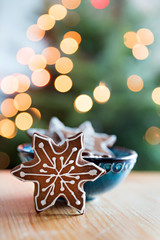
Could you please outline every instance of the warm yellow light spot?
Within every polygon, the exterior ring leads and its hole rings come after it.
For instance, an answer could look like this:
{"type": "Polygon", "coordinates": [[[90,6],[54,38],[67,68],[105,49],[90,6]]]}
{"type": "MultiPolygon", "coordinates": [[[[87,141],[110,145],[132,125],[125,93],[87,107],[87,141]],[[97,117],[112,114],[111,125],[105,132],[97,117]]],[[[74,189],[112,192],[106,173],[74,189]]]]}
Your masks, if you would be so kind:
{"type": "Polygon", "coordinates": [[[59,58],[56,63],[55,66],[56,70],[60,73],[62,74],[66,74],[70,72],[73,68],[73,64],[72,60],[66,57],[61,57],[63,58],[59,58]]]}
{"type": "Polygon", "coordinates": [[[15,131],[16,131],[14,122],[8,119],[3,119],[5,120],[1,120],[0,125],[0,133],[3,137],[8,138],[13,138],[15,135],[15,131]]]}
{"type": "Polygon", "coordinates": [[[14,101],[12,98],[8,98],[4,100],[1,105],[1,111],[3,115],[3,116],[8,117],[12,117],[16,115],[17,113],[17,109],[15,108],[14,101]]]}
{"type": "Polygon", "coordinates": [[[32,56],[29,62],[29,66],[30,70],[35,71],[39,69],[43,69],[45,68],[47,63],[45,58],[41,55],[36,55],[32,56]]]}
{"type": "Polygon", "coordinates": [[[154,36],[152,32],[148,29],[144,28],[140,29],[139,29],[137,33],[138,37],[140,38],[141,44],[146,45],[151,45],[154,41],[154,36]]]}
{"type": "Polygon", "coordinates": [[[51,77],[49,72],[47,70],[43,69],[44,70],[38,70],[32,73],[31,79],[33,84],[38,87],[42,87],[46,86],[49,82],[51,77]]]}
{"type": "Polygon", "coordinates": [[[56,20],[61,20],[65,18],[67,14],[67,10],[63,5],[59,4],[54,4],[56,5],[51,6],[49,10],[49,15],[55,19],[56,20]]]}
{"type": "Polygon", "coordinates": [[[65,19],[64,20],[64,24],[69,27],[72,27],[77,25],[80,21],[80,15],[76,12],[70,11],[67,15],[65,19]]]}
{"type": "Polygon", "coordinates": [[[71,54],[75,53],[78,49],[78,44],[76,40],[72,38],[66,38],[62,40],[60,44],[60,47],[63,53],[64,52],[66,54],[71,54]]]}
{"type": "Polygon", "coordinates": [[[45,31],[39,28],[37,24],[33,24],[35,25],[31,25],[27,30],[26,34],[28,39],[32,41],[38,41],[42,40],[45,35],[45,31]]]}
{"type": "Polygon", "coordinates": [[[151,127],[146,131],[145,136],[145,138],[148,143],[152,145],[156,145],[160,143],[160,129],[156,127],[151,127]]]}
{"type": "Polygon", "coordinates": [[[52,28],[54,27],[55,23],[56,22],[54,18],[53,18],[49,15],[47,14],[43,14],[45,15],[41,15],[38,19],[37,24],[40,29],[48,31],[47,30],[53,29],[52,28]]]}
{"type": "Polygon", "coordinates": [[[79,96],[75,99],[74,103],[74,107],[76,111],[84,113],[89,111],[92,107],[93,106],[93,102],[90,96],[86,95],[87,94],[83,94],[79,96]]]}
{"type": "Polygon", "coordinates": [[[143,60],[147,58],[149,54],[148,48],[145,46],[141,44],[138,44],[134,46],[132,50],[133,55],[136,59],[141,60],[143,60]]]}
{"type": "Polygon", "coordinates": [[[60,75],[62,76],[58,76],[55,80],[54,85],[57,91],[65,93],[63,92],[65,92],[69,91],[72,87],[73,84],[71,79],[70,77],[65,75],[60,75]]]}
{"type": "Polygon", "coordinates": [[[60,57],[61,56],[60,52],[57,48],[53,47],[47,47],[49,48],[45,48],[42,53],[42,54],[45,58],[47,62],[48,65],[52,65],[56,63],[56,62],[60,57]]]}
{"type": "Polygon", "coordinates": [[[64,36],[64,40],[66,38],[72,38],[77,41],[78,44],[80,44],[82,39],[80,34],[78,32],[72,31],[67,32],[64,36]]]}
{"type": "Polygon", "coordinates": [[[105,103],[109,100],[110,96],[110,91],[107,86],[103,83],[100,83],[100,85],[94,89],[93,95],[95,100],[99,103],[105,103]]]}
{"type": "Polygon", "coordinates": [[[124,43],[126,47],[132,49],[135,45],[140,43],[140,40],[136,32],[128,32],[124,34],[124,43]]]}
{"type": "Polygon", "coordinates": [[[62,0],[62,4],[68,9],[74,9],[78,8],[81,3],[81,0],[62,0]]]}
{"type": "Polygon", "coordinates": [[[130,90],[134,92],[138,92],[142,90],[144,85],[143,80],[140,76],[136,75],[132,75],[128,78],[127,83],[127,85],[130,90]]]}
{"type": "Polygon", "coordinates": [[[29,61],[31,58],[35,53],[33,49],[28,47],[23,47],[25,48],[21,48],[17,53],[17,57],[16,57],[18,62],[23,65],[27,65],[29,62],[29,61]]]}
{"type": "Polygon", "coordinates": [[[31,106],[32,100],[29,94],[25,93],[19,93],[21,94],[17,94],[14,99],[14,104],[17,110],[21,111],[25,111],[26,110],[31,106]]]}
{"type": "Polygon", "coordinates": [[[18,129],[19,127],[19,129],[24,131],[28,129],[32,126],[33,122],[33,118],[32,117],[29,113],[24,112],[19,114],[18,114],[15,120],[15,122],[18,129]]]}
{"type": "Polygon", "coordinates": [[[29,109],[30,112],[33,117],[35,117],[40,120],[41,118],[41,112],[36,108],[33,107],[29,109]]]}
{"type": "Polygon", "coordinates": [[[18,80],[19,85],[17,91],[18,92],[24,92],[28,90],[30,86],[30,80],[26,75],[22,74],[16,74],[15,76],[18,80]]]}
{"type": "Polygon", "coordinates": [[[19,85],[17,78],[13,76],[8,76],[4,78],[3,78],[1,82],[1,89],[3,93],[7,94],[11,94],[15,93],[18,89],[19,85]]]}
{"type": "Polygon", "coordinates": [[[3,152],[0,152],[0,169],[5,169],[9,166],[10,162],[10,158],[7,153],[3,152]]]}
{"type": "Polygon", "coordinates": [[[158,87],[154,89],[152,93],[152,99],[154,102],[155,103],[158,105],[160,105],[160,87],[158,87]]]}

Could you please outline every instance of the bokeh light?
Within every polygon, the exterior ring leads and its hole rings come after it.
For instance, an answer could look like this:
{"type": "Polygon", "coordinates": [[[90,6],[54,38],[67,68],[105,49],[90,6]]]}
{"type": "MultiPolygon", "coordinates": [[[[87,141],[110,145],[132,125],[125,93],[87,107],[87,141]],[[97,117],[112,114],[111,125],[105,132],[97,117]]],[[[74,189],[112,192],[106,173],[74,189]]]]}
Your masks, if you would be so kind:
{"type": "Polygon", "coordinates": [[[8,98],[4,100],[1,104],[1,111],[3,115],[3,116],[8,117],[12,117],[16,115],[18,111],[17,110],[14,104],[14,100],[12,98],[8,98]]]}
{"type": "Polygon", "coordinates": [[[41,70],[38,70],[32,73],[31,78],[33,84],[38,87],[42,87],[46,86],[49,82],[51,77],[50,73],[45,69],[41,70]]]}
{"type": "Polygon", "coordinates": [[[140,29],[137,31],[137,36],[140,38],[141,44],[146,45],[151,45],[154,41],[154,36],[152,32],[148,29],[144,28],[140,29]]]}
{"type": "Polygon", "coordinates": [[[15,76],[18,80],[18,87],[17,92],[24,92],[28,90],[30,86],[30,80],[26,75],[22,74],[16,74],[15,76]]]}
{"type": "Polygon", "coordinates": [[[140,43],[140,40],[136,32],[128,32],[124,34],[124,43],[126,47],[132,49],[135,45],[140,43]]]}
{"type": "Polygon", "coordinates": [[[143,80],[140,76],[136,75],[132,75],[128,78],[127,83],[127,85],[130,90],[134,92],[138,92],[142,90],[144,85],[143,80]]]}
{"type": "Polygon", "coordinates": [[[17,94],[14,99],[14,104],[17,110],[21,111],[25,111],[26,110],[31,106],[32,102],[32,100],[29,94],[25,93],[19,93],[21,94],[17,94]]]}
{"type": "Polygon", "coordinates": [[[63,53],[64,52],[66,54],[71,54],[75,53],[78,49],[78,44],[76,40],[72,38],[66,38],[62,40],[60,44],[60,47],[63,53]]]}
{"type": "Polygon", "coordinates": [[[45,56],[39,55],[36,55],[32,56],[29,62],[29,66],[30,70],[34,71],[40,69],[44,69],[46,66],[47,62],[45,58],[43,57],[45,56]]]}
{"type": "Polygon", "coordinates": [[[42,54],[45,58],[47,62],[48,65],[52,65],[56,63],[56,62],[60,57],[61,56],[60,52],[57,48],[53,47],[47,47],[49,48],[45,48],[42,53],[42,54]]]}
{"type": "Polygon", "coordinates": [[[91,109],[93,105],[93,101],[92,101],[91,97],[85,94],[83,94],[79,96],[75,99],[74,103],[74,107],[76,111],[83,113],[87,112],[91,109]]]}
{"type": "Polygon", "coordinates": [[[63,5],[59,4],[54,4],[56,5],[51,6],[49,10],[49,15],[55,19],[56,20],[61,20],[65,18],[67,14],[67,10],[63,5]]]}
{"type": "Polygon", "coordinates": [[[145,139],[148,143],[152,145],[156,145],[160,143],[160,129],[156,127],[152,126],[154,127],[150,127],[146,132],[145,135],[145,139]]]}
{"type": "Polygon", "coordinates": [[[78,24],[80,21],[80,15],[76,12],[71,12],[73,11],[69,12],[64,20],[63,20],[65,25],[69,27],[73,27],[77,25],[78,25],[78,24]]]}
{"type": "Polygon", "coordinates": [[[155,103],[158,105],[160,105],[160,87],[158,87],[154,89],[152,93],[152,99],[154,102],[155,103]]]}
{"type": "Polygon", "coordinates": [[[10,162],[10,158],[7,153],[3,152],[0,152],[0,169],[5,169],[9,166],[10,162]]]}
{"type": "Polygon", "coordinates": [[[91,2],[92,6],[96,8],[97,9],[103,9],[109,5],[110,1],[111,0],[91,0],[91,2]]]}
{"type": "Polygon", "coordinates": [[[93,92],[94,99],[99,103],[105,103],[109,100],[110,96],[110,91],[108,87],[103,83],[99,83],[101,84],[95,88],[93,92]]]}
{"type": "Polygon", "coordinates": [[[38,41],[42,40],[45,35],[45,31],[39,28],[37,24],[33,24],[35,25],[31,25],[27,30],[26,34],[28,39],[32,41],[38,41]]]}
{"type": "Polygon", "coordinates": [[[0,133],[3,137],[8,138],[9,138],[9,139],[14,137],[16,133],[16,130],[14,122],[8,119],[3,119],[2,121],[1,119],[0,126],[0,133]]]}
{"type": "Polygon", "coordinates": [[[70,77],[65,75],[60,75],[62,76],[58,76],[55,80],[54,85],[57,91],[64,93],[65,92],[69,91],[72,87],[73,84],[71,79],[70,77]]]}
{"type": "Polygon", "coordinates": [[[71,59],[66,57],[62,57],[58,59],[55,65],[56,70],[60,73],[62,74],[66,74],[70,72],[73,68],[73,63],[71,59]]]}
{"type": "Polygon", "coordinates": [[[1,89],[3,93],[7,94],[11,94],[15,93],[18,89],[19,85],[18,80],[16,77],[12,76],[7,76],[3,78],[1,82],[1,89]]]}
{"type": "Polygon", "coordinates": [[[24,113],[19,113],[16,117],[15,121],[17,128],[18,128],[23,131],[25,131],[29,129],[32,125],[33,124],[33,120],[32,116],[28,113],[26,112],[22,112],[24,113]]]}
{"type": "Polygon", "coordinates": [[[47,14],[43,14],[45,15],[41,15],[38,19],[37,24],[40,29],[48,31],[47,30],[53,29],[52,28],[54,27],[55,23],[56,22],[54,18],[47,14]]]}
{"type": "Polygon", "coordinates": [[[66,33],[65,32],[64,39],[67,38],[72,38],[76,40],[78,44],[80,44],[82,39],[80,34],[78,32],[74,31],[70,31],[66,33]]]}
{"type": "Polygon", "coordinates": [[[37,118],[39,121],[41,118],[41,113],[37,108],[33,107],[29,109],[29,111],[33,117],[37,118]]]}
{"type": "Polygon", "coordinates": [[[62,0],[62,4],[68,9],[74,9],[78,8],[81,3],[81,0],[62,0]]]}
{"type": "Polygon", "coordinates": [[[134,57],[139,60],[143,60],[147,58],[149,54],[148,48],[145,46],[141,44],[137,44],[133,47],[132,52],[134,57]]]}
{"type": "Polygon", "coordinates": [[[25,48],[21,48],[17,53],[17,56],[16,56],[18,63],[19,63],[23,65],[27,65],[29,62],[31,58],[35,53],[33,49],[29,47],[23,47],[25,48]]]}

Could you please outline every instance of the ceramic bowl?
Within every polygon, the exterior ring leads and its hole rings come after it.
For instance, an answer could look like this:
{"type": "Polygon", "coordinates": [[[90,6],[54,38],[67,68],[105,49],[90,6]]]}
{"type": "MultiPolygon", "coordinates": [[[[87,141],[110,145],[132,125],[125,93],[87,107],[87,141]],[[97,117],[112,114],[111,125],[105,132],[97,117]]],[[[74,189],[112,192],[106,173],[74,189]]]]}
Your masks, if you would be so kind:
{"type": "MultiPolygon", "coordinates": [[[[123,181],[128,175],[134,166],[136,162],[138,154],[135,151],[120,147],[114,147],[110,150],[112,150],[115,156],[114,158],[100,157],[82,157],[86,160],[92,162],[106,170],[106,174],[101,177],[95,181],[93,182],[88,182],[84,184],[84,188],[86,192],[87,200],[92,199],[96,197],[96,196],[100,194],[108,191],[112,189],[123,181]]],[[[34,155],[31,144],[23,144],[18,146],[18,148],[19,156],[22,162],[25,162],[30,160],[34,158],[34,155]]]]}

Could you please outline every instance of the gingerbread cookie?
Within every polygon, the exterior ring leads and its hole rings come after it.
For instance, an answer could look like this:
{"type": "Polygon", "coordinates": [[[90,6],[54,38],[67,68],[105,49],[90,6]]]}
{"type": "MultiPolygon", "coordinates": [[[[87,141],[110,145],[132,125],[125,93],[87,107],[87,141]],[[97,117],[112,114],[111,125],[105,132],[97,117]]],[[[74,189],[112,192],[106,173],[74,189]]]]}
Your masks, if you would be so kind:
{"type": "Polygon", "coordinates": [[[54,205],[56,201],[59,197],[63,197],[67,202],[68,205],[74,208],[80,212],[80,213],[84,213],[86,195],[83,189],[83,184],[88,181],[93,181],[102,175],[105,174],[105,170],[99,167],[93,163],[91,163],[82,159],[83,141],[83,133],[79,133],[65,140],[65,142],[61,145],[56,145],[51,138],[35,133],[33,136],[33,141],[34,159],[28,162],[22,164],[14,168],[11,173],[19,179],[23,181],[30,181],[34,182],[35,186],[34,194],[35,206],[36,211],[39,212],[44,210],[54,205]]]}

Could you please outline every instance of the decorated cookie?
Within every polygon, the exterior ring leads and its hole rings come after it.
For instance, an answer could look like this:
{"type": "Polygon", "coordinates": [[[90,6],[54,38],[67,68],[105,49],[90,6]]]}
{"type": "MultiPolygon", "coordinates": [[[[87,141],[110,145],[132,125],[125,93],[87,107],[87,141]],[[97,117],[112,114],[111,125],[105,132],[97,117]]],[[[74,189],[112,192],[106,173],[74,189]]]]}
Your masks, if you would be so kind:
{"type": "Polygon", "coordinates": [[[30,181],[34,182],[35,187],[34,194],[35,208],[37,212],[42,211],[54,205],[56,201],[59,197],[63,197],[67,202],[68,205],[74,208],[80,212],[80,213],[84,213],[86,195],[83,189],[83,184],[88,181],[93,181],[102,175],[105,174],[105,170],[99,167],[93,163],[91,163],[82,159],[83,141],[83,133],[79,133],[65,140],[65,142],[61,145],[55,144],[51,138],[38,134],[34,133],[33,137],[33,141],[34,159],[28,162],[22,164],[14,168],[11,173],[19,179],[23,181],[30,181]]]}

